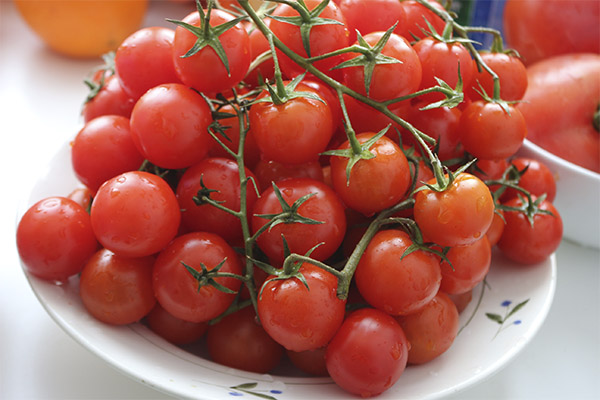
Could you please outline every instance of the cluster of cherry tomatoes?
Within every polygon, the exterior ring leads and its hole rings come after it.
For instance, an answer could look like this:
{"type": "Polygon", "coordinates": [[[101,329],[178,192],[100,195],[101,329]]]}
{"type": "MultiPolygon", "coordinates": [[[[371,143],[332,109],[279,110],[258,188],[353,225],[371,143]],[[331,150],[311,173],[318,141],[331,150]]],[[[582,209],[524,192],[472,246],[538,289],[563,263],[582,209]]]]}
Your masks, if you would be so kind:
{"type": "Polygon", "coordinates": [[[62,281],[78,274],[82,302],[93,316],[109,324],[128,324],[142,320],[153,330],[176,345],[206,338],[207,349],[215,362],[255,372],[271,371],[285,354],[306,373],[331,376],[345,391],[371,397],[393,386],[408,364],[427,363],[447,350],[458,333],[458,314],[469,302],[472,289],[484,279],[491,265],[492,245],[517,262],[529,265],[543,260],[555,250],[562,236],[561,218],[551,202],[555,193],[554,178],[540,162],[513,157],[526,135],[525,121],[512,102],[522,97],[527,81],[518,57],[501,52],[473,54],[469,43],[453,35],[456,26],[439,3],[389,0],[281,1],[254,11],[242,0],[233,13],[211,6],[188,14],[175,28],[145,27],[124,40],[114,56],[114,69],[102,69],[88,82],[93,92],[83,109],[84,125],[72,142],[72,166],[83,186],[66,197],[54,197],[38,201],[21,219],[17,233],[18,248],[26,271],[43,279],[62,281]],[[245,8],[251,18],[237,16],[245,8]]]}

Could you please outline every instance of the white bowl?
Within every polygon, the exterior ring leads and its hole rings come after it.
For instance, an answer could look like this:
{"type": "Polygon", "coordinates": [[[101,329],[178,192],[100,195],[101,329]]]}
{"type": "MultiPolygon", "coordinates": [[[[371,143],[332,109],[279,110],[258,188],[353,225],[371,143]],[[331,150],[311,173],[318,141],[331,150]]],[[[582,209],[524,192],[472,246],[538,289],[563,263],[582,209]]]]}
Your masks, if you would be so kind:
{"type": "Polygon", "coordinates": [[[519,151],[518,155],[535,159],[544,163],[553,173],[556,179],[557,189],[556,197],[553,203],[562,217],[564,232],[564,237],[579,244],[596,248],[600,248],[600,174],[594,172],[565,160],[538,146],[529,140],[525,140],[523,146],[519,151]]]}
{"type": "MultiPolygon", "coordinates": [[[[90,316],[86,311],[78,294],[78,278],[74,277],[66,284],[58,285],[35,278],[25,272],[32,289],[47,312],[67,334],[109,364],[135,380],[179,398],[208,399],[228,399],[239,396],[279,399],[347,399],[352,397],[334,384],[329,378],[306,377],[290,371],[285,365],[268,375],[245,372],[213,363],[197,353],[172,345],[156,335],[141,323],[118,327],[106,325],[90,316]]],[[[396,399],[400,398],[433,399],[453,394],[484,380],[508,364],[531,341],[542,325],[551,306],[556,286],[556,263],[554,255],[537,265],[522,267],[511,262],[495,252],[486,285],[479,285],[474,291],[473,301],[459,317],[462,330],[449,350],[434,361],[418,366],[409,366],[396,384],[377,399],[396,399]],[[493,313],[503,316],[512,308],[526,300],[530,301],[501,325],[487,317],[485,313],[493,313]]],[[[35,186],[18,215],[23,215],[27,207],[44,197],[67,194],[78,184],[71,170],[68,145],[64,145],[35,186]]]]}

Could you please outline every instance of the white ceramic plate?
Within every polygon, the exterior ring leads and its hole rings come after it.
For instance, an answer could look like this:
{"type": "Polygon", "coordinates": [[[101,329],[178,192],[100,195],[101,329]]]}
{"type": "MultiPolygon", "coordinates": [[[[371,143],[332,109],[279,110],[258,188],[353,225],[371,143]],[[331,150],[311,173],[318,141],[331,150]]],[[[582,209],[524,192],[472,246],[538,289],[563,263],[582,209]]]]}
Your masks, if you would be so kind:
{"type": "MultiPolygon", "coordinates": [[[[288,375],[285,368],[272,375],[250,373],[221,366],[185,350],[170,344],[154,334],[141,323],[122,327],[108,326],[90,317],[85,310],[78,296],[78,280],[74,278],[64,285],[57,285],[28,276],[29,283],[41,303],[53,319],[78,342],[111,365],[137,381],[179,398],[209,399],[256,398],[289,399],[339,399],[351,397],[327,378],[316,378],[288,375]]],[[[455,393],[487,378],[502,368],[520,352],[539,330],[551,306],[556,284],[556,265],[554,256],[539,265],[525,267],[514,265],[499,254],[495,254],[485,288],[481,285],[475,288],[472,302],[461,315],[462,330],[451,348],[439,358],[423,366],[409,366],[396,384],[377,398],[382,399],[414,398],[432,399],[455,393]],[[530,300],[500,324],[485,315],[490,312],[504,319],[519,303],[530,300]]],[[[36,183],[19,215],[30,205],[47,196],[68,194],[78,184],[71,170],[69,147],[64,146],[50,164],[43,177],[36,183]]]]}
{"type": "Polygon", "coordinates": [[[564,228],[564,237],[582,245],[598,248],[600,247],[600,174],[584,168],[563,159],[540,147],[526,139],[519,152],[520,156],[529,157],[541,161],[551,170],[555,177],[557,186],[557,192],[554,204],[561,215],[564,228]]]}

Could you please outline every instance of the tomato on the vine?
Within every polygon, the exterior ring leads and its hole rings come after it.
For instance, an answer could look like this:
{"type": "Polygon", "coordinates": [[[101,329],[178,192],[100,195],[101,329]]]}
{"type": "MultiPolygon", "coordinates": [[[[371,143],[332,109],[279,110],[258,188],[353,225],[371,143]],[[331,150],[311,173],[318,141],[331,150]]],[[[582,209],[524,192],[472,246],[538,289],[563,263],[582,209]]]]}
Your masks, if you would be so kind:
{"type": "MultiPolygon", "coordinates": [[[[500,91],[499,95],[502,100],[509,101],[516,101],[521,99],[525,93],[528,84],[527,69],[518,57],[514,55],[500,52],[483,52],[479,55],[485,64],[498,75],[500,87],[500,91]]],[[[472,100],[480,100],[482,98],[479,92],[484,91],[487,96],[493,97],[494,93],[494,82],[491,74],[481,67],[480,69],[475,69],[471,84],[464,88],[465,94],[472,100]]]]}
{"type": "Polygon", "coordinates": [[[492,252],[490,244],[486,234],[479,239],[469,245],[451,247],[446,256],[450,263],[444,260],[440,263],[442,277],[440,290],[448,294],[459,294],[471,290],[484,279],[490,269],[492,252]]]}
{"type": "Polygon", "coordinates": [[[334,275],[320,268],[308,263],[303,263],[298,271],[304,278],[306,285],[297,277],[280,280],[274,280],[275,276],[269,276],[261,289],[258,300],[258,315],[262,325],[269,335],[288,350],[296,351],[313,350],[327,345],[342,323],[345,312],[345,301],[338,298],[337,293],[338,280],[334,275]]]}
{"type": "Polygon", "coordinates": [[[395,0],[372,0],[368,1],[358,0],[341,0],[337,3],[345,18],[350,35],[349,42],[351,43],[356,40],[356,29],[363,35],[373,32],[382,31],[386,31],[396,24],[400,27],[406,26],[406,17],[405,8],[402,2],[395,0]]]}

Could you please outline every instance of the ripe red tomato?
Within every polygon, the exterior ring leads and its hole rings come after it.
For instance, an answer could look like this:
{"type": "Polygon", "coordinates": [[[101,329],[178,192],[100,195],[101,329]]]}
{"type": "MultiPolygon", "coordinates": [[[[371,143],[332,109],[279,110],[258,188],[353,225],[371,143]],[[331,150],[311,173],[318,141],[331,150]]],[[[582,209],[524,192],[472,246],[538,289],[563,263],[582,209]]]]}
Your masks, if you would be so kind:
{"type": "Polygon", "coordinates": [[[406,367],[409,349],[409,343],[403,330],[395,319],[385,312],[376,309],[364,308],[356,311],[349,315],[327,347],[326,358],[327,370],[337,385],[349,392],[365,398],[374,396],[381,393],[391,387],[400,378],[406,367]]]}
{"type": "Polygon", "coordinates": [[[217,323],[210,326],[207,332],[206,341],[209,354],[212,360],[222,365],[256,373],[266,373],[273,369],[280,361],[284,353],[283,347],[270,337],[257,320],[255,310],[251,307],[246,307],[225,317],[217,323]]]}
{"type": "MultiPolygon", "coordinates": [[[[467,245],[482,237],[486,232],[492,221],[494,213],[494,203],[489,189],[479,178],[467,173],[461,173],[456,176],[450,187],[441,193],[427,189],[418,192],[415,199],[414,218],[426,239],[443,246],[456,246],[467,245]]],[[[433,179],[429,184],[435,184],[433,179]]]]}
{"type": "MultiPolygon", "coordinates": [[[[527,87],[527,70],[520,58],[514,55],[503,53],[482,52],[480,55],[485,64],[493,70],[498,75],[500,84],[500,99],[507,101],[516,101],[522,99],[527,87]]],[[[471,85],[464,87],[464,93],[472,100],[479,100],[483,97],[477,92],[481,90],[481,86],[489,97],[493,97],[494,93],[494,84],[492,76],[484,69],[479,70],[475,68],[471,85]]]]}
{"type": "Polygon", "coordinates": [[[136,104],[131,115],[131,131],[134,142],[141,154],[152,163],[162,168],[177,169],[189,167],[203,159],[213,145],[213,140],[207,131],[208,126],[212,121],[210,109],[203,98],[195,91],[181,84],[166,84],[154,87],[143,95],[136,104]]]}
{"type": "MultiPolygon", "coordinates": [[[[369,159],[361,159],[352,168],[349,180],[347,180],[346,169],[349,159],[345,157],[337,156],[331,156],[331,175],[333,187],[345,204],[349,207],[366,215],[370,215],[396,204],[404,197],[411,181],[410,171],[406,157],[398,145],[387,137],[383,136],[376,141],[369,149],[376,157],[369,159]]],[[[360,144],[365,142],[376,134],[372,132],[367,132],[356,135],[360,144]]],[[[339,147],[339,149],[347,149],[351,146],[348,141],[339,147]]]]}
{"type": "MultiPolygon", "coordinates": [[[[546,200],[552,202],[556,196],[556,182],[553,174],[547,166],[541,162],[530,158],[516,157],[509,162],[516,167],[520,171],[527,169],[521,176],[518,185],[537,197],[546,194],[546,200]]],[[[507,200],[513,197],[517,197],[518,191],[508,187],[500,199],[507,200]]]]}
{"type": "Polygon", "coordinates": [[[150,329],[158,335],[173,344],[180,345],[190,344],[199,340],[203,337],[208,327],[208,323],[202,322],[198,323],[186,321],[175,317],[169,313],[157,302],[155,306],[146,316],[145,321],[150,329]]]}
{"type": "Polygon", "coordinates": [[[373,32],[380,31],[385,32],[397,23],[399,27],[406,26],[406,17],[405,8],[401,2],[394,0],[372,0],[368,1],[358,0],[340,0],[338,4],[345,18],[350,35],[349,42],[352,43],[356,40],[356,29],[363,35],[373,32]]]}
{"type": "Polygon", "coordinates": [[[439,290],[442,277],[439,262],[434,255],[418,250],[404,256],[404,252],[413,243],[408,234],[400,230],[391,229],[378,232],[371,240],[360,260],[354,278],[361,295],[370,305],[392,315],[405,315],[415,312],[429,302],[439,290]]]}
{"type": "Polygon", "coordinates": [[[168,83],[179,83],[180,80],[175,71],[172,54],[173,50],[174,30],[163,27],[147,27],[134,32],[121,43],[115,54],[115,67],[118,79],[125,92],[133,98],[137,99],[152,87],[168,83]]]}
{"type": "Polygon", "coordinates": [[[129,118],[133,109],[136,100],[127,94],[123,89],[116,76],[112,75],[106,78],[103,86],[93,98],[85,102],[82,111],[82,115],[86,123],[97,117],[105,115],[120,115],[129,118]]]}
{"type": "MultiPolygon", "coordinates": [[[[227,57],[229,68],[229,72],[215,51],[211,47],[206,46],[195,54],[187,57],[184,56],[194,45],[198,38],[192,33],[181,26],[176,27],[173,48],[173,62],[178,76],[184,84],[204,93],[218,93],[230,89],[241,81],[247,73],[251,60],[250,42],[247,32],[240,23],[220,35],[219,39],[227,57]]],[[[235,19],[232,15],[219,9],[212,9],[210,16],[210,25],[214,27],[235,19]]],[[[201,25],[199,13],[195,11],[184,17],[183,22],[197,27],[201,25]]]]}
{"type": "Polygon", "coordinates": [[[87,122],[74,139],[71,148],[71,160],[74,173],[81,182],[94,192],[107,180],[122,173],[138,169],[144,160],[134,144],[131,136],[129,119],[123,116],[111,115],[105,115],[87,122]]]}
{"type": "Polygon", "coordinates": [[[527,66],[540,60],[554,56],[563,54],[585,52],[600,54],[600,35],[598,35],[598,22],[600,18],[600,3],[596,1],[562,0],[547,0],[543,1],[531,0],[506,0],[503,17],[504,27],[503,31],[507,44],[519,52],[527,66]]]}
{"type": "MultiPolygon", "coordinates": [[[[441,34],[445,26],[445,21],[426,7],[414,0],[409,0],[405,1],[401,1],[406,17],[406,24],[399,24],[394,32],[412,41],[414,36],[421,39],[427,36],[423,31],[429,32],[430,30],[425,19],[433,26],[437,33],[441,34]]],[[[444,8],[438,1],[432,0],[428,0],[429,3],[439,10],[444,10],[444,8]]]]}
{"type": "Polygon", "coordinates": [[[94,232],[100,243],[108,249],[119,255],[127,257],[141,257],[151,255],[159,251],[167,245],[176,235],[179,227],[180,215],[179,205],[173,191],[163,179],[153,174],[137,171],[130,171],[114,177],[105,182],[98,190],[92,204],[91,211],[91,221],[94,232]]]}
{"type": "Polygon", "coordinates": [[[21,218],[17,227],[16,238],[18,252],[24,268],[33,275],[45,280],[62,281],[80,272],[88,258],[92,256],[98,248],[98,243],[94,235],[89,215],[82,206],[69,199],[61,197],[49,197],[39,201],[29,208],[21,218]]]}
{"type": "MultiPolygon", "coordinates": [[[[215,191],[209,194],[210,198],[218,202],[223,206],[239,212],[241,202],[239,170],[236,162],[232,160],[223,158],[207,158],[187,169],[180,179],[176,191],[177,198],[182,212],[182,222],[189,231],[202,231],[216,233],[229,242],[242,238],[242,230],[239,218],[210,204],[197,205],[194,200],[201,188],[201,180],[207,189],[215,191]]],[[[249,182],[246,193],[246,204],[247,210],[251,211],[257,198],[253,184],[249,182]]],[[[251,171],[246,168],[246,176],[255,179],[251,171]]]]}
{"type": "MultiPolygon", "coordinates": [[[[311,57],[322,55],[346,47],[349,42],[349,33],[343,14],[334,2],[330,1],[318,17],[335,20],[343,24],[326,24],[313,26],[310,31],[309,41],[310,53],[311,57]]],[[[273,33],[289,48],[297,54],[303,57],[308,56],[303,44],[301,34],[301,27],[276,20],[271,20],[270,27],[273,33]]],[[[289,79],[301,74],[305,71],[278,49],[277,55],[282,71],[289,79]]],[[[312,64],[324,73],[335,76],[339,71],[329,71],[332,67],[338,64],[343,60],[343,56],[339,55],[318,61],[312,64]]],[[[288,5],[279,4],[272,14],[276,17],[299,17],[298,13],[288,5]]],[[[306,5],[310,11],[322,2],[319,0],[305,0],[306,5]]]]}
{"type": "MultiPolygon", "coordinates": [[[[502,235],[497,245],[504,255],[513,261],[523,264],[534,264],[542,261],[548,258],[558,247],[562,239],[563,226],[561,216],[551,202],[545,200],[539,205],[540,209],[549,211],[554,215],[540,214],[535,214],[532,227],[527,218],[523,213],[514,211],[505,211],[504,215],[506,222],[502,235]]],[[[513,198],[504,204],[510,206],[517,207],[522,205],[522,201],[518,198],[513,198]]]]}
{"type": "Polygon", "coordinates": [[[600,174],[600,135],[593,125],[593,117],[598,108],[600,88],[600,54],[571,54],[546,59],[528,68],[528,88],[519,107],[527,123],[528,139],[541,147],[566,160],[600,174]]]}
{"type": "MultiPolygon", "coordinates": [[[[203,232],[193,232],[178,237],[169,244],[158,256],[155,263],[153,272],[154,290],[157,300],[166,311],[180,319],[192,322],[203,322],[208,321],[222,314],[229,306],[235,298],[235,294],[225,293],[210,285],[204,286],[198,290],[198,282],[183,264],[201,272],[201,263],[210,271],[223,262],[219,272],[238,274],[242,274],[242,266],[234,250],[219,236],[211,233],[203,232]]],[[[219,277],[214,280],[221,285],[235,292],[240,288],[241,281],[232,277],[219,277]]]]}
{"type": "Polygon", "coordinates": [[[269,277],[263,286],[258,301],[258,313],[262,326],[272,338],[289,350],[298,352],[320,348],[326,345],[337,331],[344,319],[345,307],[345,301],[337,298],[337,278],[327,271],[307,263],[303,263],[298,272],[304,276],[307,286],[297,278],[291,278],[283,280],[272,280],[273,276],[269,277]]]}
{"type": "MultiPolygon", "coordinates": [[[[458,69],[460,64],[460,74],[464,87],[470,86],[476,68],[469,52],[462,44],[457,42],[449,43],[445,43],[431,37],[427,37],[415,43],[413,47],[420,59],[422,68],[422,79],[419,89],[424,89],[438,85],[436,78],[440,79],[447,83],[450,87],[455,88],[458,81],[458,69]]],[[[431,93],[418,97],[429,102],[440,100],[444,98],[444,95],[440,93],[431,93]]]]}
{"type": "Polygon", "coordinates": [[[495,246],[499,241],[504,229],[505,223],[503,218],[504,214],[502,210],[496,210],[491,224],[486,233],[489,242],[491,247],[495,246]]]}
{"type": "MultiPolygon", "coordinates": [[[[382,50],[380,54],[396,59],[400,63],[380,64],[375,66],[372,72],[372,76],[368,93],[369,97],[378,101],[388,100],[415,92],[419,88],[422,72],[419,57],[408,41],[401,36],[392,33],[382,50]]],[[[367,96],[365,88],[364,66],[343,68],[344,84],[355,91],[367,96]]],[[[385,32],[373,32],[364,35],[364,40],[371,46],[375,46],[385,32]]]]}
{"type": "Polygon", "coordinates": [[[327,347],[323,347],[313,350],[308,350],[297,352],[287,350],[286,353],[292,364],[304,372],[314,376],[328,376],[328,374],[325,359],[325,355],[327,347]]]}
{"type": "Polygon", "coordinates": [[[440,290],[448,294],[457,294],[466,292],[472,289],[484,279],[490,269],[491,261],[491,247],[486,234],[479,239],[468,245],[452,247],[446,255],[451,264],[443,260],[440,265],[441,268],[442,278],[440,290]]]}
{"type": "MultiPolygon", "coordinates": [[[[262,102],[254,104],[249,111],[249,116],[252,132],[263,159],[271,160],[286,164],[301,164],[316,160],[321,152],[325,150],[333,134],[334,128],[331,111],[328,105],[322,101],[304,97],[298,97],[289,100],[282,104],[276,104],[272,102],[262,102]]],[[[297,91],[305,91],[314,93],[314,90],[300,83],[297,87],[297,91]]],[[[266,91],[260,97],[268,95],[266,91]]]]}
{"type": "Polygon", "coordinates": [[[271,187],[273,182],[277,183],[282,180],[292,178],[308,178],[323,182],[324,181],[323,170],[320,163],[318,161],[314,161],[298,165],[288,165],[272,161],[262,160],[257,163],[254,169],[255,175],[261,188],[267,188],[271,187]]]}
{"type": "Polygon", "coordinates": [[[125,325],[139,321],[152,310],[156,302],[152,285],[152,269],[155,257],[148,256],[139,258],[135,258],[118,256],[106,249],[102,249],[93,255],[87,262],[81,273],[79,291],[82,301],[87,311],[97,319],[106,323],[116,325],[125,325]]]}
{"type": "Polygon", "coordinates": [[[458,333],[459,325],[459,314],[455,305],[449,297],[443,292],[438,292],[435,297],[420,310],[412,314],[398,318],[398,322],[404,331],[410,346],[408,353],[408,364],[424,364],[436,358],[448,350],[454,341],[458,333]]]}
{"type": "MultiPolygon", "coordinates": [[[[322,182],[307,178],[291,178],[279,182],[278,187],[284,200],[291,206],[294,202],[305,195],[314,194],[297,209],[297,214],[322,223],[316,224],[308,224],[296,222],[278,224],[262,233],[258,238],[257,243],[260,248],[274,265],[281,265],[284,259],[283,234],[291,252],[303,255],[316,245],[323,243],[311,253],[311,257],[323,261],[330,257],[341,244],[346,230],[346,219],[343,205],[334,191],[322,182]]],[[[283,210],[272,186],[264,191],[256,202],[252,212],[251,226],[254,234],[270,220],[259,216],[265,214],[278,214],[283,210]]]]}
{"type": "Polygon", "coordinates": [[[485,159],[505,159],[515,154],[521,146],[527,134],[527,127],[525,119],[519,109],[512,105],[506,104],[507,111],[499,103],[482,101],[473,101],[462,111],[459,127],[461,142],[465,150],[475,157],[485,159]]]}

